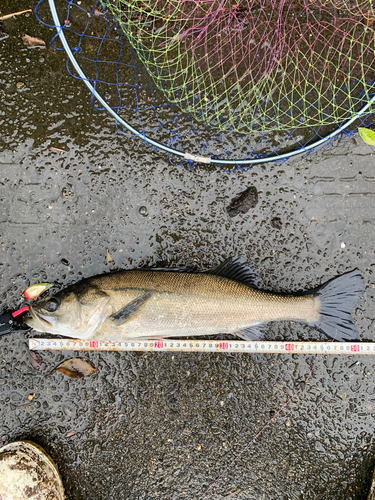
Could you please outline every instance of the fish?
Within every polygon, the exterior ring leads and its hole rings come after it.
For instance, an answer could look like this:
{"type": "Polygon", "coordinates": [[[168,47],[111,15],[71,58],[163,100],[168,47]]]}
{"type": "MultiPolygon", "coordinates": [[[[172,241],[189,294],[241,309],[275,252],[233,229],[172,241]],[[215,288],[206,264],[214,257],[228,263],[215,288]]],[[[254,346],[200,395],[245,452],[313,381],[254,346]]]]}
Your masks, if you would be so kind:
{"type": "Polygon", "coordinates": [[[29,317],[24,321],[36,331],[85,340],[121,341],[226,334],[234,335],[245,340],[264,340],[268,322],[287,320],[304,323],[320,331],[335,341],[359,341],[359,334],[350,314],[364,291],[364,282],[360,271],[356,270],[334,278],[318,288],[299,294],[284,295],[259,289],[256,276],[248,263],[242,257],[231,257],[208,271],[193,271],[188,268],[124,270],[85,279],[51,296],[37,301],[29,307],[29,317]]]}

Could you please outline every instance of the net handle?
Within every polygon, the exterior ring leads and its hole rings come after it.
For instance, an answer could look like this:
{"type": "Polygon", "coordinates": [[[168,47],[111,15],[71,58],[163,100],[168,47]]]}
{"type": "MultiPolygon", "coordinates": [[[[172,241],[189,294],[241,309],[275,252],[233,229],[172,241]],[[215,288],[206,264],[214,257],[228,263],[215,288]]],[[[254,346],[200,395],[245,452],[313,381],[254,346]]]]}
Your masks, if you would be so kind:
{"type": "Polygon", "coordinates": [[[61,25],[55,5],[55,0],[48,0],[49,5],[55,26],[60,39],[67,55],[81,79],[82,79],[92,94],[115,120],[135,135],[142,138],[146,142],[168,153],[182,157],[187,160],[203,163],[214,163],[220,165],[252,165],[284,160],[305,152],[311,152],[316,148],[335,137],[342,132],[365,113],[375,101],[375,96],[351,119],[346,122],[335,131],[308,146],[284,154],[271,156],[266,158],[235,160],[223,160],[182,152],[164,145],[150,138],[139,132],[117,114],[106,102],[91,84],[75,58],[67,41],[63,31],[64,25],[61,25]]]}

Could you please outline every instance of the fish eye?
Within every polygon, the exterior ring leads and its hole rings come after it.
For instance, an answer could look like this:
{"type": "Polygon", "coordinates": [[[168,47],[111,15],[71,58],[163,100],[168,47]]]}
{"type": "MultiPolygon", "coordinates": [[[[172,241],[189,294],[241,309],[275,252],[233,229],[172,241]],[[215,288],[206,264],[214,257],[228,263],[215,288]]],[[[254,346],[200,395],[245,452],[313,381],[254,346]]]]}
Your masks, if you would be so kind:
{"type": "Polygon", "coordinates": [[[60,304],[60,302],[55,298],[51,298],[46,304],[43,308],[49,312],[53,312],[57,310],[60,304]]]}

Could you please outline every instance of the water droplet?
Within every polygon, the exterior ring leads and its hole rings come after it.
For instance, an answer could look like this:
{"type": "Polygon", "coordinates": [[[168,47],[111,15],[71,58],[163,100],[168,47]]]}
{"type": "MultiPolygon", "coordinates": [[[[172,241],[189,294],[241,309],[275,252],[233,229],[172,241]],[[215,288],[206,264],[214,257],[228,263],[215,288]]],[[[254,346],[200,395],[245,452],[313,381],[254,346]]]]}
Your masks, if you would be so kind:
{"type": "Polygon", "coordinates": [[[145,206],[141,206],[143,207],[140,207],[139,212],[141,215],[146,217],[148,214],[147,208],[145,206]]]}

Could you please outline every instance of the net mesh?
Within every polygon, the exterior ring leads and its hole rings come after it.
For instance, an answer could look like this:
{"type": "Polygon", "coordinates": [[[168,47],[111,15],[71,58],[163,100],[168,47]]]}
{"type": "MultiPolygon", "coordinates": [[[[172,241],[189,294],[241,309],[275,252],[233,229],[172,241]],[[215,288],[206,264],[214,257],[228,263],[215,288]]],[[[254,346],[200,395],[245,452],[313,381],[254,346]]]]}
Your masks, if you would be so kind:
{"type": "Polygon", "coordinates": [[[315,127],[340,123],[345,119],[352,118],[363,104],[363,97],[369,95],[374,89],[375,47],[374,25],[375,11],[371,0],[185,0],[103,0],[105,6],[114,16],[147,69],[157,87],[162,90],[167,100],[211,127],[222,130],[232,129],[242,133],[275,128],[289,130],[299,127],[315,127]]]}
{"type": "MultiPolygon", "coordinates": [[[[369,2],[322,1],[309,4],[300,1],[284,3],[267,0],[268,11],[261,1],[240,3],[184,1],[125,2],[81,0],[55,0],[59,21],[53,19],[47,0],[40,0],[35,11],[39,21],[58,30],[51,42],[52,48],[64,50],[59,38],[62,33],[85,77],[77,73],[71,61],[67,60],[67,69],[73,77],[90,83],[95,90],[91,95],[91,105],[100,111],[105,108],[96,98],[95,91],[119,117],[138,131],[131,134],[117,121],[117,128],[131,141],[134,135],[143,138],[150,147],[157,150],[166,146],[182,152],[207,157],[226,170],[250,169],[254,161],[284,160],[289,154],[312,151],[325,144],[328,134],[338,132],[349,135],[359,126],[370,127],[374,122],[371,108],[347,128],[342,126],[375,97],[375,72],[370,69],[374,56],[373,8],[369,2]],[[194,43],[203,50],[206,38],[211,40],[207,47],[221,47],[224,63],[211,71],[205,70],[212,59],[192,58],[194,43]],[[208,15],[212,15],[214,5],[221,5],[222,27],[230,24],[232,32],[207,23],[208,15]],[[176,13],[186,12],[187,20],[175,22],[161,13],[167,8],[176,13]],[[245,41],[250,47],[250,58],[244,44],[235,58],[232,48],[236,46],[236,40],[245,41]],[[201,28],[191,31],[193,13],[202,16],[201,28]],[[313,51],[306,50],[308,38],[316,54],[311,67],[307,61],[313,51]],[[281,28],[276,36],[270,26],[277,18],[281,28]],[[349,32],[349,26],[357,38],[339,36],[349,32]],[[207,35],[214,32],[218,34],[216,41],[207,35]],[[314,36],[308,36],[306,25],[313,32],[314,36]],[[251,73],[243,70],[249,62],[251,73]],[[183,35],[188,29],[195,36],[183,35]],[[254,30],[250,37],[250,20],[254,30]],[[321,26],[316,24],[319,12],[321,26]],[[252,8],[244,12],[243,5],[252,8]],[[331,60],[336,54],[336,66],[331,60]],[[319,35],[323,25],[327,29],[319,35]],[[264,38],[267,27],[269,38],[264,38]],[[156,18],[159,11],[164,17],[156,18]],[[273,59],[275,52],[281,57],[273,59]],[[245,26],[239,31],[238,24],[245,26]],[[160,145],[151,144],[150,139],[160,145]]],[[[175,165],[187,162],[170,153],[170,162],[175,165]]],[[[193,167],[194,160],[188,160],[193,167]]]]}

